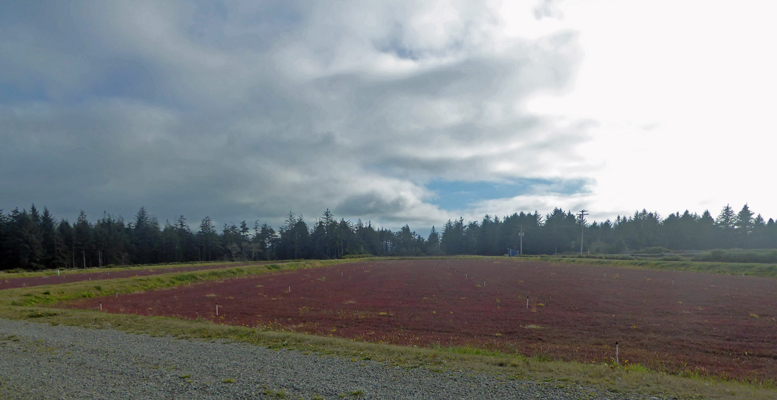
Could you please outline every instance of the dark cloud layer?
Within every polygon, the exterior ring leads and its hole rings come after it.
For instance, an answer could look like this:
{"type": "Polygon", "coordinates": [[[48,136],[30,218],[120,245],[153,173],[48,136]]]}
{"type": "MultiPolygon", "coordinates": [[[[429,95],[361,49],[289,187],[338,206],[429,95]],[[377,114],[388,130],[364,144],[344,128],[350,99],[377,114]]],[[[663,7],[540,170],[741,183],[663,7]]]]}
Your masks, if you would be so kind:
{"type": "Polygon", "coordinates": [[[105,211],[129,217],[142,205],[163,220],[185,214],[191,222],[209,215],[221,223],[259,219],[278,224],[291,209],[312,219],[330,207],[339,218],[366,217],[378,223],[431,225],[454,216],[431,203],[434,196],[424,185],[435,179],[477,181],[540,177],[558,160],[572,160],[576,145],[586,140],[586,126],[560,127],[556,122],[525,112],[525,102],[538,93],[566,90],[579,60],[575,34],[564,32],[534,41],[499,38],[492,31],[501,23],[495,12],[479,2],[453,2],[445,10],[435,9],[435,2],[356,2],[319,3],[228,1],[209,4],[178,1],[88,2],[69,3],[10,2],[0,7],[0,141],[0,209],[46,205],[59,216],[73,218],[81,208],[94,217],[105,211]]]}

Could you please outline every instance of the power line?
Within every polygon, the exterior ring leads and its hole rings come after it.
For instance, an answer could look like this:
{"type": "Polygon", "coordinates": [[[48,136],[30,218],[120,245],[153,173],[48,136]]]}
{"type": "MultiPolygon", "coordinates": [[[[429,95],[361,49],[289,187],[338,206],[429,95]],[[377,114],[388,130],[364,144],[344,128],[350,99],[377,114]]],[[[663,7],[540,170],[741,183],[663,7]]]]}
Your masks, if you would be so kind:
{"type": "Polygon", "coordinates": [[[583,252],[583,240],[585,224],[585,220],[584,218],[587,212],[588,211],[584,209],[580,211],[581,231],[581,237],[580,252],[581,256],[583,252]]]}

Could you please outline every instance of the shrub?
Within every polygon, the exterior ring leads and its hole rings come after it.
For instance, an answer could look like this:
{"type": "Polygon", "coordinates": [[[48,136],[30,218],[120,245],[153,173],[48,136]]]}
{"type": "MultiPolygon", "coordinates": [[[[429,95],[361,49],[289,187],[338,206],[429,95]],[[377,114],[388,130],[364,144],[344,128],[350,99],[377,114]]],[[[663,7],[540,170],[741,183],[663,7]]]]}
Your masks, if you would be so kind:
{"type": "Polygon", "coordinates": [[[663,247],[657,246],[655,247],[651,247],[645,248],[641,250],[641,253],[648,254],[661,255],[669,251],[665,248],[663,247]]]}
{"type": "Polygon", "coordinates": [[[708,261],[734,263],[777,263],[777,250],[766,251],[762,250],[722,250],[718,249],[707,253],[698,255],[693,258],[694,261],[708,261]]]}
{"type": "Polygon", "coordinates": [[[344,259],[354,259],[371,257],[374,255],[368,254],[348,254],[341,257],[344,259]]]}

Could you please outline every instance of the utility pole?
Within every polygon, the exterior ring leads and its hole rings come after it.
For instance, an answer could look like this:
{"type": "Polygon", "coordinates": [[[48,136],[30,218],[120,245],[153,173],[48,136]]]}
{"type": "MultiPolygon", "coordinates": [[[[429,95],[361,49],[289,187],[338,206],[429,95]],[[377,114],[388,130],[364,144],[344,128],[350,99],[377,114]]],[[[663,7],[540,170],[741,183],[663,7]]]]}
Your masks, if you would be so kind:
{"type": "Polygon", "coordinates": [[[584,236],[585,220],[584,218],[587,212],[587,210],[582,210],[580,211],[581,229],[581,238],[580,253],[582,256],[583,252],[583,240],[584,236]]]}
{"type": "Polygon", "coordinates": [[[524,235],[523,229],[521,224],[521,230],[519,234],[520,239],[520,243],[519,254],[522,255],[523,255],[522,250],[522,239],[524,235]]]}

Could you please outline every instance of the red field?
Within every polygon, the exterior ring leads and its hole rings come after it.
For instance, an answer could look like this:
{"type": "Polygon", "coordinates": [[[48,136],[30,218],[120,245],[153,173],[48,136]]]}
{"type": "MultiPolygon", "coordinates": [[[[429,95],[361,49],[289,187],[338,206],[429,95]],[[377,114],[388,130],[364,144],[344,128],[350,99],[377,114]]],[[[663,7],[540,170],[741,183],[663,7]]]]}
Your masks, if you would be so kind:
{"type": "Polygon", "coordinates": [[[145,269],[127,270],[113,270],[107,269],[102,272],[92,272],[76,273],[57,275],[49,275],[33,277],[17,278],[6,279],[0,276],[0,290],[27,287],[68,283],[92,280],[99,280],[155,275],[176,272],[198,271],[202,270],[227,268],[243,266],[248,264],[242,263],[226,263],[224,264],[206,264],[193,266],[161,268],[157,267],[145,269]]]}
{"type": "Polygon", "coordinates": [[[654,369],[674,372],[687,371],[726,377],[764,380],[777,377],[777,279],[763,278],[515,261],[501,260],[429,260],[366,262],[208,283],[162,291],[86,300],[71,307],[96,308],[101,301],[106,312],[175,316],[192,319],[203,318],[227,324],[271,327],[308,333],[406,345],[473,346],[557,359],[599,363],[613,361],[616,341],[620,343],[620,363],[639,363],[654,369]],[[218,302],[219,316],[214,315],[218,302]]]}

